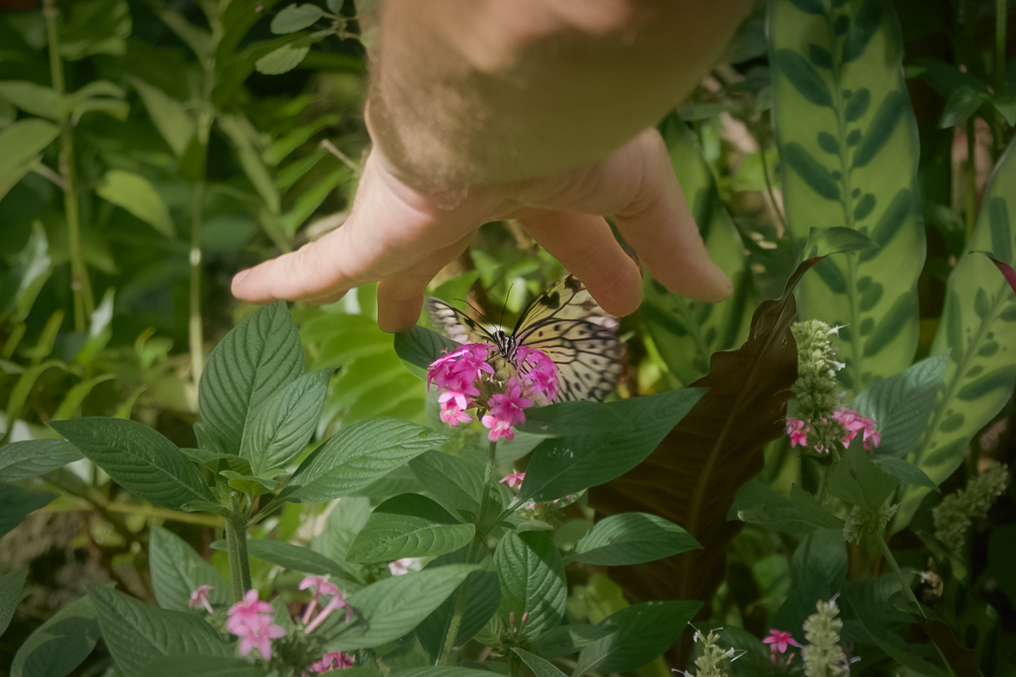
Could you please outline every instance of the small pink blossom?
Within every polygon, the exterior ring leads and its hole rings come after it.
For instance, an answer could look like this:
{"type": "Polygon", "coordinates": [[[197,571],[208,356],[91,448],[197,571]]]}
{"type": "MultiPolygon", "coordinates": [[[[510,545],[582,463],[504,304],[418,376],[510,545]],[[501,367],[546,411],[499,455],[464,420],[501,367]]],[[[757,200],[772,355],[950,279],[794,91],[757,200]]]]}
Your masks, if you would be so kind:
{"type": "Polygon", "coordinates": [[[354,658],[346,655],[341,652],[328,652],[320,659],[311,665],[308,670],[314,673],[321,673],[348,668],[354,666],[354,658]]]}
{"type": "Polygon", "coordinates": [[[328,575],[322,577],[316,576],[308,576],[303,579],[298,586],[298,589],[303,590],[310,588],[314,589],[313,596],[304,613],[302,619],[305,624],[309,622],[317,606],[319,600],[322,595],[333,595],[340,594],[338,588],[329,581],[328,575]]]}
{"type": "Polygon", "coordinates": [[[763,640],[763,643],[770,644],[771,653],[774,654],[778,652],[782,654],[787,652],[788,646],[792,646],[800,648],[801,645],[794,640],[791,633],[778,630],[779,629],[770,629],[770,635],[763,640]]]}
{"type": "Polygon", "coordinates": [[[525,476],[525,472],[520,472],[508,475],[501,479],[499,483],[507,483],[510,488],[514,489],[523,483],[525,476]]]}
{"type": "Polygon", "coordinates": [[[345,607],[346,611],[346,622],[349,623],[352,617],[353,609],[338,589],[336,588],[327,604],[323,607],[318,615],[306,626],[305,630],[306,634],[310,634],[322,624],[331,614],[334,610],[345,607]]]}
{"type": "Polygon", "coordinates": [[[188,605],[190,608],[199,609],[203,607],[208,613],[214,613],[208,599],[208,593],[213,587],[209,585],[200,585],[191,593],[188,605]]]}
{"type": "Polygon", "coordinates": [[[522,380],[528,387],[529,391],[534,399],[541,400],[541,404],[552,402],[557,398],[560,383],[557,367],[551,358],[542,351],[523,346],[518,348],[517,359],[522,380]]]}
{"type": "Polygon", "coordinates": [[[245,627],[259,627],[261,614],[274,614],[274,608],[267,601],[259,601],[257,590],[251,589],[245,595],[242,601],[233,605],[227,612],[228,618],[226,625],[227,630],[239,636],[238,629],[245,627]]]}
{"type": "Polygon", "coordinates": [[[389,563],[388,566],[390,571],[393,576],[405,575],[411,571],[418,571],[420,568],[420,558],[403,558],[389,563]]]}
{"type": "Polygon", "coordinates": [[[807,447],[807,435],[811,429],[805,427],[805,421],[801,420],[795,420],[791,419],[787,421],[787,433],[790,437],[791,441],[791,448],[798,446],[807,447]]]}
{"type": "Polygon", "coordinates": [[[272,640],[285,636],[286,632],[282,627],[274,624],[271,615],[260,615],[255,616],[255,620],[247,622],[231,632],[241,638],[239,650],[241,655],[247,655],[256,647],[260,655],[266,660],[271,660],[272,654],[272,640]]]}
{"type": "Polygon", "coordinates": [[[862,441],[865,448],[869,452],[878,447],[881,441],[881,435],[875,428],[875,421],[852,410],[842,409],[834,412],[833,417],[844,426],[847,432],[843,439],[844,448],[848,447],[859,432],[863,433],[862,441]]]}

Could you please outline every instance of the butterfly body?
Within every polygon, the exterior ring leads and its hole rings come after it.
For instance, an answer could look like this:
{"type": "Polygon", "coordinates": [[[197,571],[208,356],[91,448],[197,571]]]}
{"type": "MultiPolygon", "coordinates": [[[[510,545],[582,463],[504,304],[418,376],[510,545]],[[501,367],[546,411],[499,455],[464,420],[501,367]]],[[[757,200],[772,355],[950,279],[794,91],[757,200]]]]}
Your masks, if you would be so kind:
{"type": "Polygon", "coordinates": [[[569,274],[560,278],[525,308],[511,334],[499,329],[488,331],[475,321],[445,302],[431,298],[426,302],[432,324],[458,343],[481,342],[492,344],[507,365],[495,367],[499,376],[510,371],[507,367],[519,368],[519,348],[526,347],[540,350],[553,360],[558,369],[562,384],[559,400],[601,400],[615,388],[621,373],[622,346],[617,336],[618,320],[603,311],[578,279],[569,274]]]}

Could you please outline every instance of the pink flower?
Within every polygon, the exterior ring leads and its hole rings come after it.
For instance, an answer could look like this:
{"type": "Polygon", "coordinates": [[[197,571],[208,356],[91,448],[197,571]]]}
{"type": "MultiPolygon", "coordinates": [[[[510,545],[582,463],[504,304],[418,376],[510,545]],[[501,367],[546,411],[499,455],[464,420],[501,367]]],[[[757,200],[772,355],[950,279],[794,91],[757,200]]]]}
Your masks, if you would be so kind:
{"type": "Polygon", "coordinates": [[[316,576],[307,576],[298,584],[298,589],[303,590],[310,588],[314,588],[314,594],[304,613],[302,619],[305,624],[309,622],[317,605],[319,600],[322,595],[334,595],[339,594],[339,589],[333,584],[329,582],[329,576],[320,577],[316,576]]]}
{"type": "Polygon", "coordinates": [[[209,585],[201,585],[192,592],[188,604],[189,607],[195,609],[199,609],[203,607],[208,613],[214,613],[208,599],[208,593],[213,587],[209,585]]]}
{"type": "Polygon", "coordinates": [[[305,630],[306,634],[310,634],[322,624],[331,614],[334,610],[345,607],[346,609],[346,622],[349,623],[352,618],[353,610],[344,597],[336,588],[329,601],[321,610],[319,614],[306,626],[305,630]]]}
{"type": "Polygon", "coordinates": [[[418,571],[420,568],[420,558],[403,558],[389,563],[388,566],[393,576],[404,575],[412,571],[418,571]]]}
{"type": "Polygon", "coordinates": [[[354,657],[347,656],[340,652],[328,652],[320,659],[307,668],[310,672],[321,673],[353,667],[354,662],[354,657]]]}
{"type": "Polygon", "coordinates": [[[271,660],[272,652],[271,640],[285,636],[286,632],[282,627],[274,624],[271,615],[257,615],[255,620],[243,625],[237,630],[230,630],[241,638],[240,649],[241,655],[248,655],[252,649],[257,648],[261,657],[267,660],[271,660]]]}
{"type": "Polygon", "coordinates": [[[805,421],[801,420],[793,420],[791,419],[787,421],[787,433],[790,437],[791,441],[791,447],[800,446],[807,447],[807,434],[811,429],[805,427],[805,421]]]}
{"type": "Polygon", "coordinates": [[[763,640],[763,643],[771,645],[771,653],[775,654],[777,651],[782,654],[787,652],[788,646],[792,646],[800,648],[801,645],[794,640],[791,633],[782,631],[775,629],[770,629],[770,635],[763,640]]]}
{"type": "Polygon", "coordinates": [[[875,423],[873,419],[863,416],[853,410],[842,409],[834,412],[833,417],[844,426],[847,432],[842,441],[845,448],[849,446],[851,442],[859,432],[863,433],[862,441],[866,450],[871,451],[879,446],[881,439],[881,435],[875,428],[875,423]]]}
{"type": "Polygon", "coordinates": [[[540,403],[545,404],[553,401],[557,398],[559,387],[559,379],[557,367],[553,360],[542,351],[524,346],[517,350],[517,360],[523,382],[527,385],[534,399],[546,401],[540,403]]]}
{"type": "Polygon", "coordinates": [[[507,483],[510,488],[514,489],[523,483],[525,476],[525,472],[520,472],[508,475],[501,479],[499,483],[507,483]]]}
{"type": "Polygon", "coordinates": [[[239,636],[238,629],[245,627],[259,627],[261,614],[274,614],[274,609],[267,601],[259,601],[256,589],[251,589],[245,595],[242,601],[233,605],[227,612],[228,618],[226,625],[227,630],[239,636]]]}

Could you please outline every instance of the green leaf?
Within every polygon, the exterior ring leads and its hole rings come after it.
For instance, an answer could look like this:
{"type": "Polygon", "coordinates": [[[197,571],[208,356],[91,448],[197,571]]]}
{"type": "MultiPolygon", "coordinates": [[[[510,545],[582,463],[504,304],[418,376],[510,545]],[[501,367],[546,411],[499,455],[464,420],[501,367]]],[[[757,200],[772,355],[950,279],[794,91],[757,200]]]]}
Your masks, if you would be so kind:
{"type": "Polygon", "coordinates": [[[82,459],[81,453],[72,445],[64,440],[41,439],[10,443],[0,448],[0,482],[13,482],[39,476],[62,467],[67,464],[82,459]]]}
{"type": "Polygon", "coordinates": [[[238,657],[172,655],[157,659],[144,668],[143,673],[146,677],[177,677],[184,675],[191,677],[267,677],[272,673],[265,667],[251,663],[249,659],[238,657]]]}
{"type": "Polygon", "coordinates": [[[453,666],[425,666],[393,671],[391,677],[490,677],[490,670],[479,670],[453,666]]]}
{"type": "Polygon", "coordinates": [[[462,513],[478,514],[480,505],[480,499],[484,492],[482,465],[433,449],[409,461],[409,467],[434,499],[446,508],[462,513]]]}
{"type": "Polygon", "coordinates": [[[243,434],[250,418],[277,392],[304,373],[304,363],[299,332],[284,303],[280,302],[257,310],[228,333],[211,352],[199,385],[199,421],[194,427],[201,447],[211,450],[234,454],[239,454],[243,434]]]}
{"type": "Polygon", "coordinates": [[[288,500],[299,502],[320,502],[357,492],[426,451],[442,444],[448,439],[448,435],[407,421],[387,418],[380,418],[355,423],[343,429],[324,443],[303,462],[291,479],[288,500]]]}
{"type": "Polygon", "coordinates": [[[216,630],[198,616],[183,612],[163,610],[143,604],[110,588],[92,586],[86,589],[95,608],[104,640],[113,658],[126,677],[145,677],[147,665],[167,656],[182,654],[212,657],[232,656],[235,651],[234,645],[224,643],[216,630]]]}
{"type": "Polygon", "coordinates": [[[0,537],[5,535],[17,526],[32,512],[43,507],[59,496],[52,492],[44,492],[26,491],[15,485],[5,484],[0,484],[0,537]]]}
{"type": "Polygon", "coordinates": [[[588,564],[607,566],[621,566],[639,564],[660,559],[702,547],[684,529],[661,517],[646,513],[630,512],[610,516],[598,522],[593,529],[579,540],[570,559],[588,564]]]}
{"type": "Polygon", "coordinates": [[[31,170],[32,166],[42,158],[40,154],[59,134],[59,127],[43,120],[35,119],[20,120],[0,131],[0,200],[31,170]]]}
{"type": "Polygon", "coordinates": [[[424,372],[413,372],[422,377],[425,377],[425,371],[433,361],[439,358],[447,351],[455,349],[460,345],[432,330],[419,326],[414,326],[410,331],[397,333],[394,339],[395,350],[401,360],[410,365],[420,368],[424,372]]]}
{"type": "Polygon", "coordinates": [[[64,677],[74,671],[92,652],[100,636],[99,626],[91,600],[86,596],[69,603],[36,629],[20,647],[14,657],[10,673],[10,677],[64,677]]]}
{"type": "Polygon", "coordinates": [[[316,430],[323,406],[332,369],[325,369],[306,374],[289,383],[269,399],[245,428],[239,455],[250,460],[254,476],[270,476],[270,471],[286,467],[299,456],[316,430]]]}
{"type": "Polygon", "coordinates": [[[582,650],[573,675],[577,677],[590,671],[602,674],[632,671],[650,662],[662,654],[673,645],[702,605],[699,601],[657,601],[637,604],[617,612],[602,621],[600,625],[617,628],[616,632],[589,645],[582,650]]]}
{"type": "Polygon", "coordinates": [[[106,471],[112,479],[136,496],[161,507],[180,509],[188,502],[199,500],[214,501],[214,497],[197,470],[172,442],[148,426],[133,421],[101,417],[87,417],[64,421],[51,421],[50,426],[80,450],[84,456],[106,471]]]}
{"type": "Polygon", "coordinates": [[[203,584],[211,586],[208,596],[209,602],[216,606],[225,606],[231,602],[230,588],[214,567],[203,559],[181,538],[161,527],[152,527],[150,532],[149,549],[149,562],[154,594],[161,608],[179,611],[188,611],[191,593],[203,584]]]}
{"type": "Polygon", "coordinates": [[[278,75],[291,71],[302,63],[310,50],[309,46],[286,44],[270,52],[256,61],[255,66],[258,72],[267,75],[278,75]]]}
{"type": "Polygon", "coordinates": [[[643,461],[656,447],[668,432],[685,416],[704,394],[704,389],[687,388],[633,399],[615,401],[606,405],[626,423],[612,432],[587,435],[582,434],[545,440],[534,451],[517,501],[547,501],[607,482],[623,474],[643,461]]]}
{"type": "Polygon", "coordinates": [[[534,673],[535,677],[567,677],[563,672],[547,660],[529,652],[517,647],[513,647],[512,649],[534,673]]]}
{"type": "Polygon", "coordinates": [[[558,625],[565,614],[567,593],[563,562],[557,549],[546,532],[538,531],[521,532],[511,532],[501,539],[494,554],[494,563],[501,585],[502,597],[498,612],[503,624],[507,627],[512,613],[518,624],[524,612],[528,614],[526,632],[535,636],[558,625]]]}
{"type": "Polygon", "coordinates": [[[415,494],[402,494],[380,504],[372,513],[366,524],[351,545],[348,557],[353,562],[386,562],[408,557],[427,557],[441,555],[458,550],[470,542],[475,532],[474,524],[462,524],[437,503],[423,496],[415,494]]]}
{"type": "Polygon", "coordinates": [[[615,632],[616,628],[610,626],[586,624],[582,625],[568,625],[555,627],[543,633],[530,644],[532,651],[546,659],[551,659],[563,657],[576,653],[581,649],[595,641],[615,632]]]}
{"type": "Polygon", "coordinates": [[[22,592],[28,571],[19,570],[0,577],[0,635],[3,635],[13,618],[17,606],[20,601],[22,592]]]}
{"type": "Polygon", "coordinates": [[[752,481],[745,484],[738,493],[735,502],[730,509],[730,514],[745,522],[759,525],[775,531],[790,533],[810,533],[817,529],[843,529],[843,520],[831,514],[809,494],[796,485],[792,485],[789,499],[756,481],[752,481]]]}
{"type": "MultiPolygon", "coordinates": [[[[931,348],[932,356],[948,352],[949,360],[934,411],[919,442],[907,459],[938,485],[949,477],[963,461],[971,437],[992,420],[1011,398],[1016,380],[1016,367],[1012,357],[1016,352],[1016,297],[1006,280],[979,252],[1007,248],[1002,242],[1010,243],[1008,266],[1016,266],[1016,243],[1013,239],[1016,230],[1009,217],[1016,212],[1016,196],[1011,189],[1016,182],[1016,143],[1011,142],[996,167],[986,191],[976,228],[948,281],[944,311],[931,348]],[[977,297],[979,292],[986,295],[987,307],[978,309],[977,297]]],[[[893,533],[902,529],[909,523],[929,488],[912,485],[908,487],[892,527],[893,533]]]]}
{"type": "Polygon", "coordinates": [[[350,577],[341,565],[328,557],[311,549],[276,540],[260,539],[248,539],[248,551],[251,556],[281,567],[307,574],[321,576],[327,575],[334,576],[347,582],[350,577]]]}
{"type": "Polygon", "coordinates": [[[52,277],[53,265],[49,250],[49,243],[42,222],[33,219],[31,236],[18,257],[18,269],[16,269],[19,278],[18,289],[15,295],[13,312],[11,319],[15,322],[23,322],[29,314],[42,287],[52,277]]]}
{"type": "Polygon", "coordinates": [[[854,443],[844,454],[841,460],[833,468],[829,476],[828,490],[831,494],[855,506],[877,512],[888,497],[892,495],[899,483],[898,479],[879,470],[859,443],[854,443]]]}
{"type": "Polygon", "coordinates": [[[123,208],[139,219],[147,223],[160,233],[171,239],[175,237],[175,229],[167,206],[163,198],[151,183],[141,175],[121,170],[110,170],[99,182],[96,187],[97,194],[104,199],[123,208]]]}
{"type": "Polygon", "coordinates": [[[138,92],[147,110],[152,121],[175,155],[179,158],[183,157],[190,141],[195,136],[196,124],[181,103],[156,87],[136,78],[127,79],[138,92]]]}
{"type": "Polygon", "coordinates": [[[63,21],[58,22],[60,35],[60,54],[71,61],[82,59],[93,54],[125,55],[127,49],[126,40],[131,34],[132,27],[130,11],[126,0],[77,0],[69,6],[69,11],[63,21]]]}
{"type": "Polygon", "coordinates": [[[926,487],[937,492],[938,487],[922,470],[902,459],[889,456],[875,456],[872,460],[877,467],[887,474],[898,479],[904,484],[926,487]]]}
{"type": "Polygon", "coordinates": [[[0,81],[0,96],[26,113],[52,120],[59,120],[63,114],[61,97],[57,91],[49,87],[44,87],[28,81],[0,81]]]}
{"type": "Polygon", "coordinates": [[[790,49],[780,49],[773,52],[771,59],[778,72],[786,77],[800,95],[813,104],[825,107],[833,107],[833,101],[828,86],[825,81],[812,66],[805,57],[790,49]]]}
{"type": "Polygon", "coordinates": [[[890,456],[901,458],[911,451],[923,432],[935,406],[935,401],[948,365],[950,355],[946,352],[917,363],[902,373],[877,382],[855,398],[852,406],[856,411],[874,420],[882,439],[877,451],[878,456],[890,456]]]}
{"type": "Polygon", "coordinates": [[[315,24],[323,15],[323,11],[317,6],[310,4],[295,5],[284,7],[274,18],[271,23],[271,32],[278,35],[296,32],[315,24]]]}
{"type": "MultiPolygon", "coordinates": [[[[483,629],[498,610],[501,599],[501,591],[498,577],[489,554],[485,553],[479,569],[469,574],[456,593],[451,595],[416,628],[416,634],[424,648],[436,660],[460,595],[465,597],[463,613],[453,646],[461,646],[483,629]]],[[[459,551],[438,557],[427,565],[427,569],[458,563],[468,563],[470,548],[464,548],[459,551]]]]}
{"type": "Polygon", "coordinates": [[[829,50],[833,68],[810,73],[826,86],[830,99],[802,96],[802,75],[773,78],[774,122],[779,151],[786,220],[793,239],[798,240],[811,228],[850,228],[876,241],[881,248],[843,257],[834,257],[816,266],[816,275],[804,276],[797,291],[801,317],[821,320],[832,326],[844,325],[837,357],[848,366],[837,375],[845,387],[857,393],[882,378],[899,373],[912,364],[919,333],[917,281],[924,265],[925,237],[917,194],[918,132],[902,73],[902,48],[899,25],[892,3],[878,0],[845,3],[837,11],[835,38],[827,20],[811,20],[792,0],[772,0],[767,23],[771,57],[781,74],[787,69],[781,64],[805,61],[811,43],[829,50]]]}
{"type": "Polygon", "coordinates": [[[261,140],[256,129],[246,118],[239,114],[217,115],[216,120],[219,127],[233,143],[237,158],[247,177],[263,201],[268,213],[276,216],[281,213],[281,200],[278,189],[266,166],[260,146],[261,140]]]}
{"type": "Polygon", "coordinates": [[[349,596],[348,601],[358,615],[354,624],[329,644],[329,649],[345,651],[379,646],[403,636],[411,631],[441,604],[478,567],[474,565],[456,564],[388,578],[372,584],[349,596]]]}

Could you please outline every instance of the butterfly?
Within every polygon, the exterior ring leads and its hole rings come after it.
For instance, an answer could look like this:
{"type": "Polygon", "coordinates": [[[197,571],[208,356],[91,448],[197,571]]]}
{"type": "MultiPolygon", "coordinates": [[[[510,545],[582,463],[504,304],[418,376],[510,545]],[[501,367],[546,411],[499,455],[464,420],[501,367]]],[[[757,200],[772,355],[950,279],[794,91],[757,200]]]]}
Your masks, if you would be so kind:
{"type": "Polygon", "coordinates": [[[524,309],[511,335],[498,328],[491,332],[453,306],[434,298],[427,298],[427,309],[431,324],[457,343],[490,343],[497,349],[504,360],[517,368],[518,349],[523,346],[540,350],[553,360],[558,369],[560,384],[559,400],[601,400],[615,388],[622,372],[622,346],[617,336],[618,320],[600,307],[582,283],[571,274],[566,274],[554,282],[524,309]]]}

